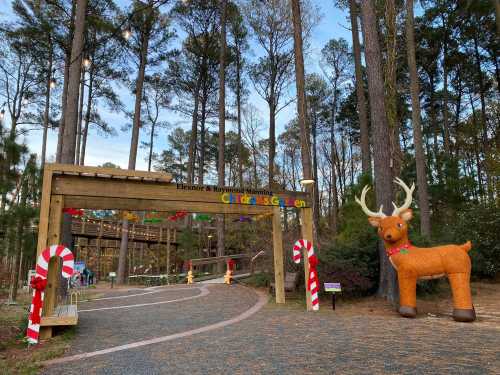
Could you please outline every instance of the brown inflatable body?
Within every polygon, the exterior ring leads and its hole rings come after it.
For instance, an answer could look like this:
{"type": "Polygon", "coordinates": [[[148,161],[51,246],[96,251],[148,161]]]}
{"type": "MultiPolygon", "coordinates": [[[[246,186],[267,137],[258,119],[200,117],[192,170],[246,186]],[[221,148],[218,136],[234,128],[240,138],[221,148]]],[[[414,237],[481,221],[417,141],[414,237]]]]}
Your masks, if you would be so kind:
{"type": "Polygon", "coordinates": [[[397,271],[400,291],[400,305],[399,312],[403,317],[416,317],[416,285],[417,279],[429,279],[447,276],[451,286],[453,297],[453,318],[458,321],[465,322],[473,321],[476,317],[471,298],[470,283],[471,263],[468,252],[471,248],[471,242],[460,245],[447,245],[429,248],[419,248],[410,244],[408,238],[408,227],[407,223],[412,217],[412,211],[409,207],[411,204],[414,187],[408,188],[401,179],[396,179],[396,183],[403,187],[406,192],[406,199],[402,207],[397,207],[393,202],[394,210],[391,216],[386,216],[382,211],[382,206],[378,212],[369,211],[365,203],[365,197],[369,188],[365,185],[360,200],[355,198],[369,218],[370,224],[378,229],[379,236],[383,239],[389,260],[397,271]]]}

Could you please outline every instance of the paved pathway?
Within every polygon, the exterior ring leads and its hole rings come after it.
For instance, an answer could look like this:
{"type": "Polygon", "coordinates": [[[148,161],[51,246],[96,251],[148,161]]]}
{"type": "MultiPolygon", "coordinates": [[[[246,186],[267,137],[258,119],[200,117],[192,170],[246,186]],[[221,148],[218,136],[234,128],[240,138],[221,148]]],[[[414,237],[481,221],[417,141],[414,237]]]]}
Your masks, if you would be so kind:
{"type": "MultiPolygon", "coordinates": [[[[148,294],[94,301],[79,306],[83,310],[94,310],[80,313],[80,323],[72,350],[65,355],[73,361],[51,364],[44,369],[45,374],[263,374],[500,374],[500,326],[487,320],[469,324],[453,322],[449,317],[431,317],[423,315],[413,320],[401,318],[394,313],[362,308],[353,311],[340,309],[335,312],[325,303],[319,313],[306,313],[303,306],[293,302],[282,307],[270,302],[262,308],[262,298],[250,289],[237,285],[198,285],[192,288],[178,287],[157,288],[143,292],[148,294]],[[215,325],[215,329],[204,331],[204,327],[215,325]],[[115,307],[109,310],[96,310],[107,307],[115,307]],[[186,332],[198,332],[185,337],[186,332]],[[82,359],[89,351],[92,355],[82,359]]],[[[142,293],[136,290],[122,295],[142,293]]]]}

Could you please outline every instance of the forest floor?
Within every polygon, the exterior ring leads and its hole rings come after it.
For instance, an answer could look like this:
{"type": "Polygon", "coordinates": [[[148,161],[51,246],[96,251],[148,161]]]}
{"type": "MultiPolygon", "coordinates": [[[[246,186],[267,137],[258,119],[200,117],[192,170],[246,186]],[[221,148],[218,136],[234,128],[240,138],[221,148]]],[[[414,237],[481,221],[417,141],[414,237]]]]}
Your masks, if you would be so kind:
{"type": "Polygon", "coordinates": [[[446,281],[437,294],[418,299],[419,314],[416,319],[400,318],[390,304],[372,297],[355,300],[338,301],[336,310],[332,312],[330,299],[322,300],[319,313],[306,313],[303,299],[289,299],[285,306],[273,303],[261,292],[241,286],[207,285],[112,289],[106,285],[93,291],[92,299],[79,305],[79,324],[77,329],[70,330],[27,351],[19,338],[24,309],[0,306],[0,343],[6,339],[5,326],[14,327],[9,344],[0,349],[0,374],[33,374],[41,372],[45,374],[173,374],[180,373],[203,374],[221,373],[244,374],[250,373],[281,374],[403,374],[495,374],[500,365],[500,284],[472,283],[473,295],[478,320],[471,324],[453,322],[451,317],[452,305],[446,281]]]}

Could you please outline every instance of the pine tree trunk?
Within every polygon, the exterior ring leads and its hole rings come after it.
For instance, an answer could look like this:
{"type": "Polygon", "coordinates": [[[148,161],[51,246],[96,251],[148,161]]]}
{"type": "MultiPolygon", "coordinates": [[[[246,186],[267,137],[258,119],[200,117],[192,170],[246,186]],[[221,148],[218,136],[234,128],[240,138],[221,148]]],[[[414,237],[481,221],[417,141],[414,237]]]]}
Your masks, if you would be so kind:
{"type": "Polygon", "coordinates": [[[350,176],[350,187],[352,188],[354,184],[354,165],[353,146],[353,139],[351,134],[349,131],[349,148],[350,176]]]}
{"type": "MultiPolygon", "coordinates": [[[[141,43],[140,60],[138,74],[136,81],[135,91],[135,100],[133,124],[128,169],[131,170],[135,170],[136,166],[137,153],[139,137],[139,131],[141,124],[141,106],[143,94],[143,89],[149,42],[149,36],[148,32],[142,32],[141,39],[141,43]]],[[[128,247],[128,229],[129,225],[128,220],[124,219],[122,223],[122,228],[120,248],[118,263],[117,278],[117,284],[123,284],[125,281],[125,276],[128,247]]]]}
{"type": "MultiPolygon", "coordinates": [[[[330,127],[330,145],[331,171],[330,192],[331,196],[330,215],[330,221],[329,223],[332,236],[336,235],[338,231],[338,202],[337,179],[336,161],[337,152],[336,147],[335,132],[337,103],[338,99],[337,88],[337,81],[335,81],[334,88],[334,93],[332,107],[332,123],[330,127]]],[[[368,160],[370,155],[369,150],[369,144],[368,147],[368,160]]],[[[363,93],[363,100],[364,98],[364,90],[362,87],[363,93]]],[[[371,165],[369,169],[371,175],[371,165]]]]}
{"type": "Polygon", "coordinates": [[[258,182],[257,163],[257,152],[254,146],[253,149],[252,153],[253,157],[253,186],[256,190],[257,188],[258,182]]]}
{"type": "Polygon", "coordinates": [[[80,165],[84,165],[85,161],[86,147],[87,142],[90,123],[90,119],[92,107],[93,82],[94,81],[93,66],[92,66],[89,72],[89,84],[87,102],[84,127],[82,133],[82,140],[81,153],[79,163],[80,165]]]}
{"type": "MultiPolygon", "coordinates": [[[[478,188],[478,193],[480,200],[484,200],[484,191],[482,173],[482,164],[479,152],[479,144],[478,137],[476,133],[473,134],[474,140],[474,150],[476,161],[477,176],[478,188]]],[[[472,113],[472,118],[474,129],[478,129],[476,117],[476,111],[474,105],[473,98],[471,92],[469,92],[469,101],[472,113]]]]}
{"type": "MultiPolygon", "coordinates": [[[[313,165],[313,177],[315,181],[319,181],[318,177],[317,152],[317,125],[316,120],[314,117],[311,124],[312,126],[312,137],[313,143],[312,147],[313,165]]],[[[319,222],[320,218],[320,206],[318,182],[314,184],[313,193],[314,191],[313,198],[314,205],[313,208],[313,216],[315,227],[319,236],[320,232],[319,222]]]]}
{"type": "Polygon", "coordinates": [[[206,132],[205,128],[206,120],[206,106],[208,99],[206,89],[206,81],[205,81],[202,95],[201,100],[201,108],[200,131],[200,145],[199,149],[198,172],[198,181],[197,181],[199,185],[203,185],[204,181],[204,167],[205,163],[206,143],[206,132]]]}
{"type": "Polygon", "coordinates": [[[63,84],[63,89],[61,97],[61,115],[59,123],[57,148],[56,155],[56,162],[59,163],[61,162],[62,152],[62,147],[64,138],[65,118],[67,103],[67,95],[69,79],[69,63],[71,59],[70,54],[66,53],[64,73],[63,84]]]}
{"type": "Polygon", "coordinates": [[[187,184],[194,184],[194,172],[196,156],[197,133],[198,123],[199,97],[199,90],[200,92],[202,78],[200,72],[200,76],[197,82],[194,94],[194,107],[192,117],[192,125],[190,137],[190,141],[188,153],[187,184]]]}
{"type": "MultiPolygon", "coordinates": [[[[392,206],[392,172],[390,166],[390,157],[389,130],[387,123],[384,94],[382,67],[382,61],[378,36],[377,23],[373,0],[361,0],[361,11],[364,27],[364,41],[367,70],[373,145],[374,168],[377,206],[382,205],[387,208],[392,206]]],[[[394,302],[397,297],[396,275],[386,256],[383,243],[379,241],[380,277],[379,282],[378,295],[385,297],[394,302]]]]}
{"type": "Polygon", "coordinates": [[[407,15],[406,16],[406,32],[407,54],[410,77],[410,89],[412,105],[412,119],[413,137],[415,152],[418,192],[418,200],[420,211],[420,231],[423,236],[430,237],[431,232],[430,223],[430,215],[425,156],[422,141],[421,114],[419,92],[419,85],[415,52],[413,0],[406,0],[407,15]]]}
{"type": "MultiPolygon", "coordinates": [[[[221,26],[221,32],[220,36],[221,40],[221,46],[219,60],[219,134],[218,157],[218,186],[225,186],[225,80],[226,58],[226,28],[227,6],[227,0],[221,0],[221,18],[220,22],[221,26]]],[[[225,252],[224,223],[224,215],[217,215],[217,256],[223,256],[225,252]]]]}
{"type": "Polygon", "coordinates": [[[82,69],[81,82],[80,86],[78,120],[76,134],[76,143],[75,160],[75,164],[79,165],[80,163],[79,159],[80,155],[82,133],[83,111],[84,102],[85,86],[85,71],[86,70],[82,69]]]}
{"type": "Polygon", "coordinates": [[[236,53],[236,95],[237,117],[238,139],[238,176],[239,186],[243,187],[244,184],[243,179],[243,150],[242,135],[241,112],[241,59],[240,52],[239,49],[236,53]]]}
{"type": "Polygon", "coordinates": [[[371,163],[369,137],[368,121],[366,99],[363,81],[361,57],[361,51],[359,38],[358,19],[358,7],[355,0],[349,0],[350,15],[351,23],[355,69],[357,104],[358,114],[360,125],[361,151],[362,161],[362,171],[364,174],[371,175],[371,163]]]}
{"type": "Polygon", "coordinates": [[[437,117],[435,99],[435,85],[434,81],[435,79],[432,71],[429,75],[429,83],[430,87],[429,102],[429,118],[431,125],[432,129],[433,141],[433,150],[435,162],[435,168],[439,184],[443,183],[442,165],[439,147],[438,140],[438,134],[440,133],[440,129],[439,125],[437,121],[437,117]]]}
{"type": "MultiPolygon", "coordinates": [[[[23,246],[23,238],[25,226],[25,218],[20,217],[17,222],[14,259],[13,266],[11,277],[11,283],[9,293],[9,302],[15,302],[17,298],[17,294],[19,282],[19,272],[20,268],[19,266],[20,258],[23,246]]],[[[21,183],[21,194],[20,198],[19,207],[23,210],[25,209],[28,195],[27,183],[21,183]]],[[[24,179],[23,175],[20,179],[24,179]]]]}
{"type": "MultiPolygon", "coordinates": [[[[488,137],[487,120],[484,80],[481,65],[481,60],[479,50],[477,31],[476,27],[474,37],[474,47],[475,61],[477,70],[479,85],[480,92],[481,114],[483,153],[485,160],[490,148],[488,137]]],[[[487,168],[486,168],[487,191],[489,200],[493,202],[494,198],[491,177],[489,172],[487,168]]]]}
{"type": "Polygon", "coordinates": [[[386,98],[385,102],[387,114],[387,119],[390,132],[391,160],[391,164],[393,176],[399,176],[402,164],[402,156],[399,138],[399,125],[397,107],[397,78],[396,74],[397,66],[397,39],[396,24],[397,12],[395,0],[385,0],[385,7],[386,35],[386,53],[385,76],[385,88],[386,98]]]}
{"type": "Polygon", "coordinates": [[[71,57],[69,70],[68,85],[64,130],[64,136],[61,154],[61,163],[75,164],[75,154],[76,134],[78,110],[78,101],[80,80],[82,65],[82,58],[84,37],[87,0],[77,0],[75,28],[72,45],[71,57]]]}
{"type": "Polygon", "coordinates": [[[482,136],[482,142],[486,148],[488,142],[486,121],[487,119],[486,112],[485,93],[483,76],[481,66],[481,62],[479,50],[478,41],[477,35],[475,35],[473,41],[474,39],[474,47],[475,63],[477,71],[479,85],[479,89],[481,108],[481,114],[482,136]]]}
{"type": "Polygon", "coordinates": [[[443,43],[443,136],[444,150],[446,158],[450,158],[451,156],[450,138],[449,127],[448,104],[449,99],[448,86],[448,61],[447,57],[448,53],[448,26],[446,21],[444,15],[441,15],[443,26],[445,33],[443,43]]]}
{"type": "Polygon", "coordinates": [[[500,0],[492,0],[495,4],[495,8],[496,12],[495,14],[496,16],[496,20],[497,36],[500,36],[500,0]]]}
{"type": "Polygon", "coordinates": [[[137,153],[139,138],[139,132],[141,125],[141,106],[143,94],[143,88],[147,61],[147,57],[149,42],[149,36],[143,33],[141,43],[140,61],[138,75],[136,79],[135,92],[135,99],[133,123],[128,169],[135,170],[136,166],[137,153]]]}
{"type": "MultiPolygon", "coordinates": [[[[77,131],[78,104],[83,52],[87,4],[87,0],[75,0],[74,4],[76,16],[74,26],[75,24],[72,40],[71,56],[68,63],[69,68],[67,79],[67,95],[63,95],[63,103],[64,123],[59,133],[62,137],[58,146],[58,155],[61,163],[68,164],[75,164],[75,150],[77,131]]],[[[71,248],[72,242],[71,225],[72,219],[71,214],[65,213],[63,215],[61,231],[61,244],[71,248]]],[[[61,292],[65,292],[65,288],[60,288],[61,292]]]]}
{"type": "Polygon", "coordinates": [[[45,162],[46,158],[47,138],[50,118],[50,95],[52,75],[53,59],[53,51],[52,40],[49,36],[49,47],[48,68],[46,80],[47,80],[46,85],[44,116],[44,120],[42,141],[41,162],[41,168],[43,169],[45,162]]]}
{"type": "MultiPolygon", "coordinates": [[[[330,225],[330,229],[332,236],[336,236],[338,231],[338,202],[337,179],[336,168],[335,163],[336,153],[335,130],[335,122],[333,122],[330,131],[330,139],[331,177],[330,185],[331,191],[331,204],[330,225]]],[[[335,107],[332,112],[334,117],[336,112],[335,107]]]]}
{"type": "MultiPolygon", "coordinates": [[[[456,90],[455,114],[455,118],[454,123],[456,128],[458,128],[460,122],[460,118],[462,103],[461,105],[463,92],[462,86],[462,82],[461,80],[460,69],[457,74],[457,77],[458,87],[456,90]]],[[[456,149],[457,153],[457,159],[458,157],[458,148],[456,149]]]]}
{"type": "MultiPolygon", "coordinates": [[[[268,183],[269,189],[272,189],[274,185],[274,163],[276,151],[276,107],[275,103],[274,94],[271,94],[271,99],[269,102],[269,137],[268,168],[268,183]]],[[[272,87],[270,91],[274,91],[272,87]]]]}
{"type": "MultiPolygon", "coordinates": [[[[69,72],[71,60],[71,51],[68,47],[65,50],[65,63],[64,70],[63,87],[63,91],[61,97],[61,115],[59,123],[58,138],[57,148],[56,155],[56,162],[59,163],[61,162],[62,154],[62,148],[64,140],[64,136],[65,120],[67,104],[67,96],[69,80],[69,72]]],[[[68,38],[68,43],[73,40],[74,28],[74,22],[76,7],[77,0],[72,0],[72,9],[70,18],[71,22],[70,32],[68,38]]]]}
{"type": "Polygon", "coordinates": [[[155,130],[156,121],[155,121],[151,124],[150,143],[149,147],[148,164],[148,171],[151,171],[152,158],[153,152],[153,146],[155,130]]]}
{"type": "MultiPolygon", "coordinates": [[[[294,32],[294,47],[295,69],[296,81],[298,121],[299,121],[301,144],[301,156],[303,175],[304,179],[312,179],[311,153],[309,127],[307,121],[307,108],[305,92],[305,77],[303,51],[302,29],[300,0],[291,0],[294,32]]],[[[308,185],[306,188],[307,193],[312,193],[312,186],[308,185]]]]}
{"type": "Polygon", "coordinates": [[[15,303],[17,299],[17,294],[19,282],[19,260],[22,248],[22,240],[24,223],[23,219],[19,219],[17,225],[16,231],[15,250],[13,261],[13,266],[11,272],[11,276],[9,294],[9,303],[15,303]]]}

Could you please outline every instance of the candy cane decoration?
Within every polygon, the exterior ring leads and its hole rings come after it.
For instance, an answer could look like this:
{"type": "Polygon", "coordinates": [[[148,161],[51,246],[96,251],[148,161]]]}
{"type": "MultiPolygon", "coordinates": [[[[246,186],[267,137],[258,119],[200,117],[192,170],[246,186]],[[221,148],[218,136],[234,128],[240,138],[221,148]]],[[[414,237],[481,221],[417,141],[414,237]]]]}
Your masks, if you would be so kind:
{"type": "Polygon", "coordinates": [[[37,260],[35,276],[31,279],[31,285],[33,289],[33,298],[30,308],[29,321],[27,331],[27,339],[29,343],[34,344],[38,343],[39,332],[41,319],[41,311],[43,306],[44,294],[44,290],[47,284],[48,268],[49,262],[52,257],[55,256],[61,257],[63,261],[62,271],[62,275],[64,278],[68,278],[72,276],[74,272],[74,256],[70,250],[61,245],[53,245],[43,250],[37,260]]]}
{"type": "Polygon", "coordinates": [[[319,282],[316,267],[318,263],[318,259],[314,253],[314,249],[310,241],[304,239],[300,239],[294,244],[293,251],[293,261],[297,264],[299,264],[301,259],[301,249],[304,248],[308,251],[309,271],[309,278],[307,288],[311,294],[312,309],[316,311],[319,310],[319,299],[318,295],[319,287],[319,282]]]}

